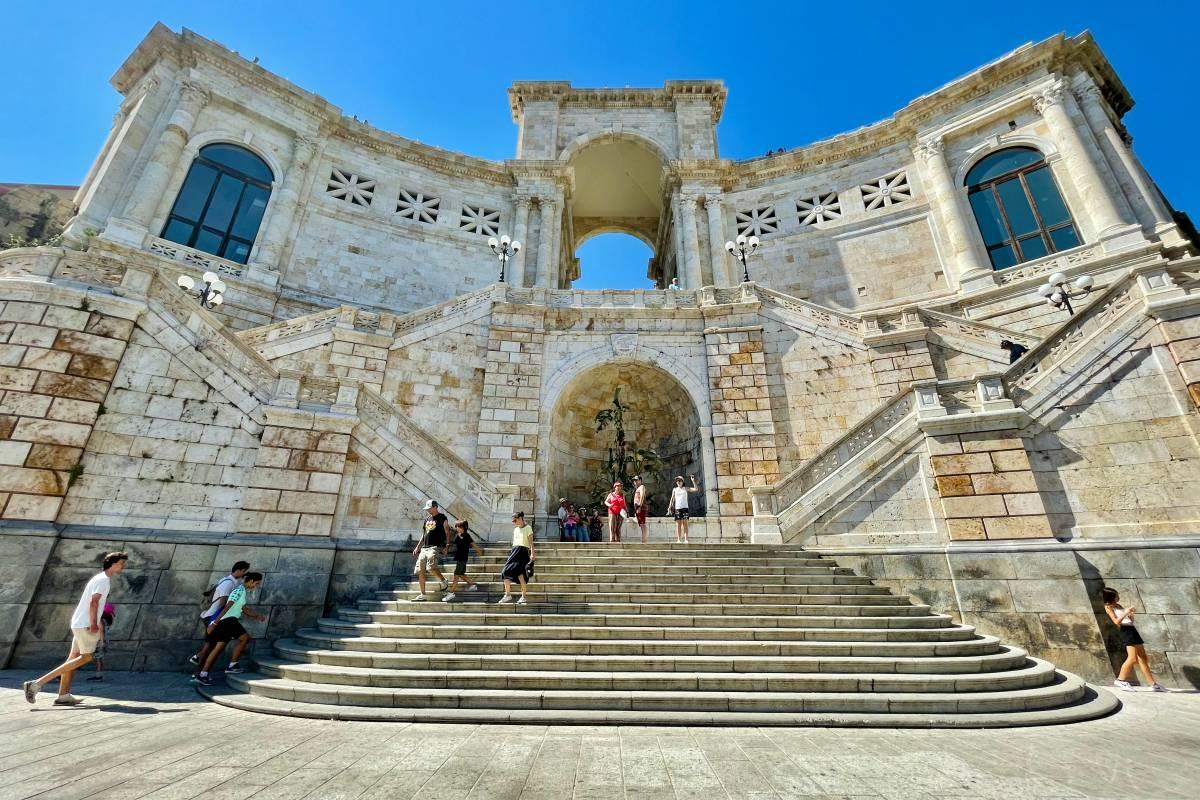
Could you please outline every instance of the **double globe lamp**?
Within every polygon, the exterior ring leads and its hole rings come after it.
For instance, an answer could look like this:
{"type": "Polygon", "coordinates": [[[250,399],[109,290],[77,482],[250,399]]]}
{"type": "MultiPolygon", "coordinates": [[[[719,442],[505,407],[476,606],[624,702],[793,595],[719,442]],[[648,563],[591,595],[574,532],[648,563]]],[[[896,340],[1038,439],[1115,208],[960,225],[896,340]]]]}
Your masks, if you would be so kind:
{"type": "Polygon", "coordinates": [[[177,279],[177,286],[188,294],[194,294],[198,299],[202,307],[209,309],[213,309],[223,304],[223,296],[226,291],[226,286],[216,273],[209,271],[203,274],[204,287],[197,292],[195,285],[195,280],[187,275],[180,275],[177,279]]]}
{"type": "Polygon", "coordinates": [[[1090,275],[1082,275],[1076,278],[1069,287],[1067,283],[1067,278],[1062,272],[1057,272],[1049,276],[1047,283],[1038,288],[1037,293],[1046,300],[1048,304],[1060,309],[1064,309],[1073,317],[1074,311],[1070,302],[1072,298],[1078,299],[1088,294],[1094,286],[1094,278],[1090,275]]]}

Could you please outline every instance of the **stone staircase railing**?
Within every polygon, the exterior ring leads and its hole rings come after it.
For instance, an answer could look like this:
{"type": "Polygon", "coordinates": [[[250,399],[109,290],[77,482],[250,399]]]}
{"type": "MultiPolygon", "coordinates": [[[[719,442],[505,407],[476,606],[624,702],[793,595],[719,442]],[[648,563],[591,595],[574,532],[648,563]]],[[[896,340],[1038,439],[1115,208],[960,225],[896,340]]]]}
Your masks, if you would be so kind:
{"type": "Polygon", "coordinates": [[[456,518],[468,518],[480,533],[497,532],[509,522],[514,504],[516,487],[495,485],[370,388],[359,387],[357,398],[357,411],[360,422],[352,434],[356,441],[387,468],[381,472],[393,483],[402,487],[407,484],[436,499],[456,518]]]}

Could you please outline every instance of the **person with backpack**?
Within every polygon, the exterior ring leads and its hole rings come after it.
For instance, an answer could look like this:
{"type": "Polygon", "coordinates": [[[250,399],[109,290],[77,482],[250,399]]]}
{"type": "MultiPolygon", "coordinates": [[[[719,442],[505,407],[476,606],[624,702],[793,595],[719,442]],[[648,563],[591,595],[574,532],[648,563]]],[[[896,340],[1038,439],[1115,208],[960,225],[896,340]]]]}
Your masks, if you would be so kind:
{"type": "MultiPolygon", "coordinates": [[[[244,578],[251,566],[249,562],[240,560],[235,562],[229,574],[221,579],[214,587],[204,593],[206,597],[212,597],[199,617],[206,632],[208,627],[217,617],[221,612],[227,599],[237,587],[242,586],[244,578]]],[[[203,664],[208,654],[210,647],[206,640],[200,651],[189,657],[188,661],[194,667],[198,668],[203,664]]]]}
{"type": "Polygon", "coordinates": [[[245,605],[248,593],[259,585],[263,578],[262,573],[246,572],[241,586],[236,587],[225,601],[221,610],[208,625],[206,643],[208,654],[199,672],[193,676],[192,681],[205,686],[211,685],[209,671],[224,650],[228,642],[236,640],[233,652],[225,672],[231,674],[241,673],[240,658],[252,639],[240,622],[243,614],[255,620],[266,620],[265,616],[257,613],[245,605]]]}

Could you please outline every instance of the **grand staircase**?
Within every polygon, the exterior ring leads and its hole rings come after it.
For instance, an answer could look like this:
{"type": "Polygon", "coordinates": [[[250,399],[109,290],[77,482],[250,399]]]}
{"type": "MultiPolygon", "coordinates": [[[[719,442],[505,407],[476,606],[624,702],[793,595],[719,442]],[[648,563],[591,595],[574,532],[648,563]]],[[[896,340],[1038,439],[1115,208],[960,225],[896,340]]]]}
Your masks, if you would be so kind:
{"type": "Polygon", "coordinates": [[[202,688],[202,693],[221,704],[261,712],[323,719],[591,724],[930,726],[995,727],[1071,722],[1103,716],[1119,707],[1114,697],[1051,665],[897,595],[797,546],[588,544],[538,544],[537,572],[527,606],[495,604],[503,590],[497,578],[508,548],[488,545],[483,560],[470,566],[482,589],[443,604],[432,580],[431,601],[411,603],[417,584],[405,582],[275,644],[273,654],[257,656],[258,672],[228,676],[228,685],[202,688]]]}

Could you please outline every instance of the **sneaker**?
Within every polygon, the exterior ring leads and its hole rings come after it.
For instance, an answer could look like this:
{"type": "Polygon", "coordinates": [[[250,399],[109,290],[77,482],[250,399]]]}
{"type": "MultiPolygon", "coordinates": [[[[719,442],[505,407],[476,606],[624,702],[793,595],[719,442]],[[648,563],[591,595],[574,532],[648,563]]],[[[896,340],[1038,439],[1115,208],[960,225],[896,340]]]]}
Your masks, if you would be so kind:
{"type": "Polygon", "coordinates": [[[475,592],[479,591],[479,587],[478,584],[470,584],[472,585],[468,586],[467,591],[474,592],[475,592]]]}
{"type": "Polygon", "coordinates": [[[195,673],[190,676],[189,681],[190,683],[195,684],[200,683],[200,677],[198,673],[195,673]]]}
{"type": "Polygon", "coordinates": [[[440,583],[440,587],[442,591],[446,591],[449,586],[449,582],[443,579],[440,583]]]}
{"type": "Polygon", "coordinates": [[[37,682],[33,680],[30,680],[23,683],[24,696],[28,703],[32,704],[35,703],[37,693],[39,692],[40,688],[37,682]]]}
{"type": "Polygon", "coordinates": [[[77,697],[69,693],[58,696],[54,701],[54,705],[59,706],[74,706],[79,704],[82,702],[82,698],[77,697]]]}
{"type": "Polygon", "coordinates": [[[453,593],[446,593],[441,599],[442,602],[450,602],[457,596],[453,593]]]}
{"type": "Polygon", "coordinates": [[[525,596],[522,596],[518,601],[517,599],[517,604],[523,605],[527,605],[527,600],[525,596]]]}
{"type": "Polygon", "coordinates": [[[85,680],[92,682],[103,681],[103,675],[94,675],[89,677],[85,680]]]}
{"type": "Polygon", "coordinates": [[[199,666],[200,664],[197,654],[193,654],[188,658],[188,663],[195,666],[199,666]]]}
{"type": "Polygon", "coordinates": [[[429,598],[424,594],[419,594],[409,601],[411,602],[416,602],[425,601],[429,598]]]}
{"type": "Polygon", "coordinates": [[[243,668],[240,666],[240,662],[232,662],[226,667],[225,672],[227,674],[240,674],[244,672],[243,668]]]}
{"type": "Polygon", "coordinates": [[[198,685],[205,686],[212,686],[212,681],[210,677],[205,675],[199,675],[195,677],[195,681],[198,685]]]}
{"type": "Polygon", "coordinates": [[[1133,689],[1132,685],[1128,681],[1120,680],[1119,679],[1114,681],[1113,687],[1128,691],[1132,691],[1133,689]]]}
{"type": "Polygon", "coordinates": [[[513,598],[510,594],[506,594],[499,600],[499,604],[509,604],[513,603],[513,598]]]}
{"type": "Polygon", "coordinates": [[[1151,690],[1155,692],[1168,692],[1168,689],[1160,684],[1156,683],[1151,685],[1151,690]]]}

